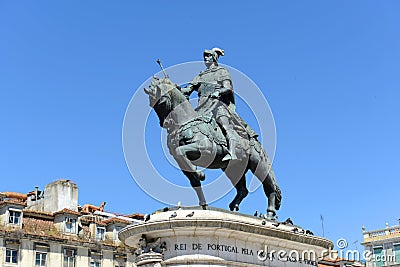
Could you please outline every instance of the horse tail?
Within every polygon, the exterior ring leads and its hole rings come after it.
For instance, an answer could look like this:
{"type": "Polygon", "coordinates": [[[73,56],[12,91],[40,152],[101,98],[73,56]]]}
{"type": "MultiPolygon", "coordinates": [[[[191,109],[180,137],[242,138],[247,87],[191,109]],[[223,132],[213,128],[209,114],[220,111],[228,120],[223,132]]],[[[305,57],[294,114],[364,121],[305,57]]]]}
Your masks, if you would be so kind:
{"type": "Polygon", "coordinates": [[[280,209],[282,197],[281,191],[278,185],[276,183],[275,188],[275,209],[278,210],[280,209]]]}

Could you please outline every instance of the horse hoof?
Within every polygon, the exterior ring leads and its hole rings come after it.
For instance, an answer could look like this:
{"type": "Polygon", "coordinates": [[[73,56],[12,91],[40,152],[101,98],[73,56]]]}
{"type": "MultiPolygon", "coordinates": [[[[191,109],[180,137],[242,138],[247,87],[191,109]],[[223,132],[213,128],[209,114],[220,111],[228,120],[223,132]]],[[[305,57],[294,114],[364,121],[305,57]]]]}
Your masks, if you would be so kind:
{"type": "Polygon", "coordinates": [[[230,211],[239,211],[239,204],[235,204],[231,203],[229,205],[230,211]]]}
{"type": "Polygon", "coordinates": [[[264,215],[264,218],[269,220],[273,220],[273,221],[277,220],[277,217],[274,212],[266,212],[268,213],[264,215]]]}
{"type": "Polygon", "coordinates": [[[204,181],[205,180],[205,176],[204,172],[200,170],[201,171],[196,171],[199,181],[204,181]]]}

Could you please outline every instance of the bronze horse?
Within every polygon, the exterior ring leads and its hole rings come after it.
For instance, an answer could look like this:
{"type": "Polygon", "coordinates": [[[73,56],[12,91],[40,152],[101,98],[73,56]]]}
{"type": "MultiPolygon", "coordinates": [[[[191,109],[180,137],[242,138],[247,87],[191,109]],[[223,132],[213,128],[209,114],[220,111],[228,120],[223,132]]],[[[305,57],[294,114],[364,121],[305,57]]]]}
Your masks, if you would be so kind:
{"type": "MultiPolygon", "coordinates": [[[[235,197],[229,205],[230,210],[239,210],[239,205],[248,193],[246,186],[245,174],[249,170],[260,180],[268,200],[266,218],[275,219],[281,203],[281,192],[276,180],[269,158],[257,138],[250,138],[241,132],[243,138],[239,153],[246,156],[240,160],[222,160],[228,153],[226,141],[221,129],[212,117],[205,114],[197,114],[188,100],[180,91],[180,87],[172,82],[167,78],[160,78],[154,77],[148,89],[144,89],[145,93],[149,95],[150,105],[156,112],[160,121],[160,126],[168,130],[168,143],[169,151],[189,180],[198,197],[200,206],[206,208],[207,204],[202,190],[201,183],[205,178],[204,171],[198,170],[196,166],[213,169],[222,169],[233,184],[237,192],[235,197]]],[[[216,105],[221,104],[216,100],[211,100],[216,105]]]]}

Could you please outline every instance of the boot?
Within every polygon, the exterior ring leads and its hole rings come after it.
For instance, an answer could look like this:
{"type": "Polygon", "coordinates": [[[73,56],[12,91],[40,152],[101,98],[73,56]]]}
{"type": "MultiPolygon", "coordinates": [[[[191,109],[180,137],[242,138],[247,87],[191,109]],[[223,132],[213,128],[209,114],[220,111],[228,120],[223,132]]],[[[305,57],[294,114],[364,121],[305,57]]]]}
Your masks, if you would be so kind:
{"type": "Polygon", "coordinates": [[[229,153],[231,157],[231,160],[238,160],[238,158],[236,154],[237,141],[233,139],[229,139],[229,153]]]}
{"type": "Polygon", "coordinates": [[[222,161],[231,160],[239,160],[239,159],[236,154],[236,148],[238,145],[239,136],[238,135],[233,129],[229,129],[226,133],[226,137],[228,144],[229,154],[226,155],[222,160],[222,161]]]}

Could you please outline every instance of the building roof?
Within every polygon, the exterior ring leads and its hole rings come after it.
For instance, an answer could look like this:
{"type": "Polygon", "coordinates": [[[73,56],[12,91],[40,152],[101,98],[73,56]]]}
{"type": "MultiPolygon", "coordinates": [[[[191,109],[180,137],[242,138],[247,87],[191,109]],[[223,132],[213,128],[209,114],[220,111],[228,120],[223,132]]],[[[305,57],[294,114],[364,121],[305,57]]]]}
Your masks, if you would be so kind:
{"type": "Polygon", "coordinates": [[[54,216],[53,213],[49,212],[40,211],[25,209],[23,210],[24,216],[25,218],[25,216],[45,218],[51,219],[55,217],[54,216]]]}
{"type": "Polygon", "coordinates": [[[132,214],[123,216],[128,218],[142,220],[144,219],[144,215],[139,213],[136,213],[132,214]]]}
{"type": "Polygon", "coordinates": [[[65,208],[61,210],[53,213],[53,215],[64,214],[70,214],[80,216],[81,214],[81,213],[76,211],[65,208]]]}
{"type": "Polygon", "coordinates": [[[328,267],[337,266],[341,266],[344,264],[347,266],[359,266],[363,265],[361,263],[354,260],[350,260],[338,257],[334,258],[328,257],[326,257],[324,258],[318,262],[318,267],[328,267]]]}
{"type": "Polygon", "coordinates": [[[23,228],[22,228],[25,233],[39,236],[56,237],[61,237],[61,233],[59,233],[56,229],[52,220],[46,220],[34,218],[25,218],[24,216],[23,221],[23,228]]]}
{"type": "Polygon", "coordinates": [[[112,219],[108,219],[101,222],[105,223],[106,225],[118,223],[124,224],[128,224],[126,225],[130,224],[130,221],[119,218],[110,218],[112,219]]]}
{"type": "MultiPolygon", "coordinates": [[[[4,235],[8,238],[13,238],[17,240],[28,238],[33,240],[44,241],[51,240],[76,245],[82,245],[81,241],[89,246],[108,246],[120,249],[125,252],[121,242],[113,235],[105,235],[105,240],[99,240],[94,229],[92,224],[104,227],[113,223],[121,224],[122,226],[129,225],[133,219],[125,217],[108,212],[102,212],[98,211],[91,213],[87,213],[81,212],[70,203],[77,203],[77,196],[71,196],[75,202],[70,202],[65,205],[60,201],[59,197],[68,197],[62,193],[57,195],[58,199],[50,197],[42,198],[35,202],[28,196],[38,194],[38,189],[27,194],[14,192],[0,192],[0,207],[3,215],[6,211],[5,208],[11,207],[23,211],[22,221],[15,225],[11,225],[6,222],[6,216],[0,216],[0,236],[4,235]],[[55,220],[55,216],[62,216],[69,215],[74,217],[75,228],[73,233],[66,230],[63,220],[55,220]],[[53,212],[54,210],[48,211],[45,201],[59,201],[60,210],[53,212]]],[[[47,185],[44,191],[48,190],[50,196],[54,187],[60,187],[77,188],[77,186],[72,180],[61,179],[47,185]]],[[[137,213],[130,215],[134,218],[143,218],[143,215],[137,213]]]]}
{"type": "Polygon", "coordinates": [[[6,200],[0,201],[0,206],[6,205],[9,204],[19,205],[23,207],[27,206],[25,205],[27,204],[23,201],[15,199],[10,199],[6,200]]]}

